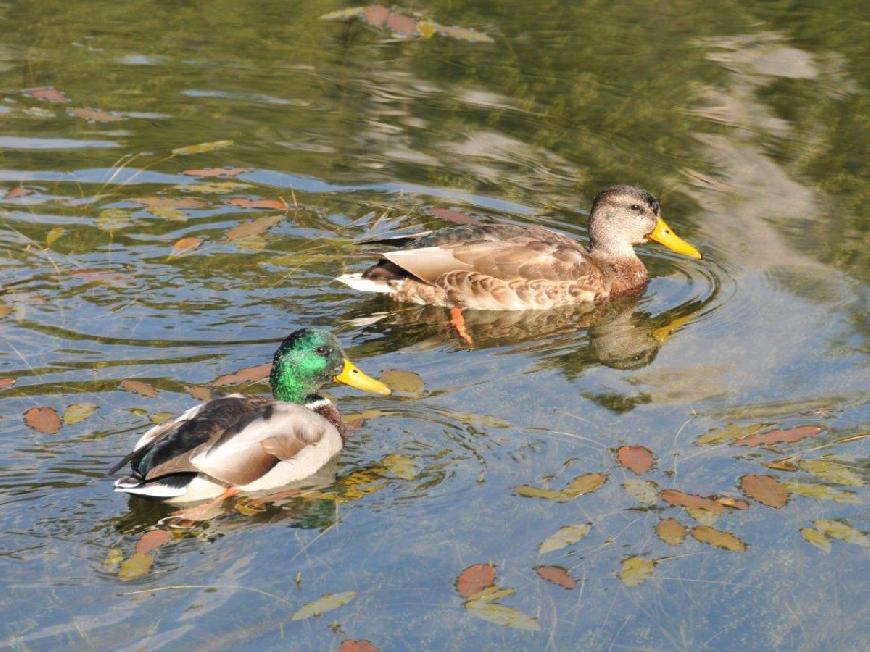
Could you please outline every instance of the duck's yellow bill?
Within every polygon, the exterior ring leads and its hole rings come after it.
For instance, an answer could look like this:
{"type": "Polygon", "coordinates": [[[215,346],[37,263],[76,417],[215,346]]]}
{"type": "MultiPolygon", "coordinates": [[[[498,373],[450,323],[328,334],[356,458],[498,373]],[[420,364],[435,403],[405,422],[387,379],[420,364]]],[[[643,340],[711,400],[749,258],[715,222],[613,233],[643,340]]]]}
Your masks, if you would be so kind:
{"type": "Polygon", "coordinates": [[[361,371],[352,363],[345,358],[343,368],[340,374],[334,377],[335,381],[346,384],[357,389],[383,395],[391,395],[391,390],[387,385],[369,376],[361,371]]]}
{"type": "Polygon", "coordinates": [[[661,217],[659,217],[656,225],[649,238],[673,251],[692,258],[701,259],[702,255],[696,248],[676,235],[661,217]]]}

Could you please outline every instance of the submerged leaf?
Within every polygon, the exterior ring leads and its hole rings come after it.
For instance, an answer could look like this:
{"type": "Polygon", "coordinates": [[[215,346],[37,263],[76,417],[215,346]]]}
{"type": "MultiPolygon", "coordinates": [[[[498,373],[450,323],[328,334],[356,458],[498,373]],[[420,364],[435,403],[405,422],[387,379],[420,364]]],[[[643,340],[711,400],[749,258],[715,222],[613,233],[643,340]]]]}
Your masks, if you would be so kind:
{"type": "Polygon", "coordinates": [[[699,445],[710,445],[731,442],[755,434],[764,428],[773,424],[729,424],[721,428],[714,429],[696,439],[695,443],[699,445]]]}
{"type": "Polygon", "coordinates": [[[182,238],[175,242],[169,256],[174,257],[178,256],[185,252],[192,251],[199,247],[203,241],[200,237],[192,236],[190,237],[182,238]]]}
{"type": "Polygon", "coordinates": [[[176,187],[182,190],[206,194],[223,194],[239,190],[250,186],[249,184],[233,181],[217,181],[219,182],[189,184],[181,185],[176,187]]]}
{"type": "Polygon", "coordinates": [[[602,473],[586,473],[578,476],[568,483],[561,492],[570,499],[592,492],[599,488],[606,481],[608,476],[602,473]]]}
{"type": "Polygon", "coordinates": [[[150,570],[153,563],[153,558],[150,554],[143,552],[134,552],[129,558],[121,563],[118,576],[122,581],[127,581],[139,578],[147,574],[150,570]]]}
{"type": "Polygon", "coordinates": [[[24,414],[24,420],[27,426],[41,433],[48,434],[54,434],[58,432],[61,426],[61,420],[57,413],[53,408],[44,406],[30,408],[24,414]]]}
{"type": "Polygon", "coordinates": [[[147,207],[155,216],[154,209],[192,209],[205,208],[206,204],[201,200],[191,197],[142,197],[131,200],[147,207]]]}
{"type": "Polygon", "coordinates": [[[314,601],[305,605],[292,615],[291,620],[300,620],[320,615],[340,607],[348,603],[356,597],[356,592],[351,591],[335,594],[326,594],[314,601]]]}
{"type": "Polygon", "coordinates": [[[395,369],[386,369],[380,376],[380,380],[390,387],[392,390],[410,394],[416,397],[422,397],[424,389],[424,383],[420,376],[414,372],[395,369]]]}
{"type": "Polygon", "coordinates": [[[491,602],[472,601],[465,602],[465,606],[469,613],[479,618],[502,626],[533,631],[540,631],[540,626],[536,618],[528,615],[515,609],[491,602]]]}
{"type": "Polygon", "coordinates": [[[405,456],[398,454],[389,454],[384,457],[382,461],[383,466],[391,472],[396,477],[406,480],[412,480],[416,478],[418,474],[415,466],[413,460],[405,456]]]}
{"type": "Polygon", "coordinates": [[[801,528],[799,531],[803,538],[808,542],[826,552],[830,552],[831,548],[830,540],[826,537],[824,533],[812,528],[801,528]]]}
{"type": "Polygon", "coordinates": [[[626,586],[632,587],[637,586],[651,577],[654,570],[655,563],[652,561],[639,556],[632,556],[623,559],[619,573],[619,577],[626,586]]]}
{"type": "Polygon", "coordinates": [[[348,639],[343,641],[338,648],[338,652],[380,652],[378,648],[368,640],[363,639],[357,640],[348,639]]]}
{"type": "Polygon", "coordinates": [[[150,415],[149,419],[153,424],[158,425],[164,423],[169,420],[177,416],[171,412],[155,412],[150,415]]]}
{"type": "Polygon", "coordinates": [[[84,107],[80,108],[71,108],[67,109],[67,113],[73,116],[92,122],[101,122],[103,123],[124,120],[124,116],[117,113],[109,112],[99,109],[91,107],[84,107]]]}
{"type": "Polygon", "coordinates": [[[670,545],[678,545],[682,543],[686,535],[686,529],[678,520],[671,518],[660,520],[656,527],[656,533],[662,541],[670,545]]]}
{"type": "Polygon", "coordinates": [[[664,489],[659,494],[661,499],[673,506],[681,506],[690,509],[701,509],[718,514],[725,511],[725,507],[714,499],[691,494],[687,494],[681,491],[673,489],[664,489]]]}
{"type": "Polygon", "coordinates": [[[515,486],[513,490],[515,495],[526,497],[539,498],[550,500],[554,500],[562,502],[566,502],[566,496],[560,491],[535,487],[528,485],[515,486]]]}
{"type": "Polygon", "coordinates": [[[183,171],[184,175],[202,178],[229,177],[234,177],[241,174],[251,172],[253,169],[238,167],[226,167],[222,168],[210,168],[192,169],[183,171]]]}
{"type": "Polygon", "coordinates": [[[155,397],[158,391],[150,384],[146,382],[130,379],[120,382],[120,388],[146,397],[155,397]]]}
{"type": "Polygon", "coordinates": [[[172,540],[172,534],[165,530],[157,529],[146,532],[137,542],[135,548],[135,552],[140,553],[148,553],[156,549],[172,540]]]}
{"type": "Polygon", "coordinates": [[[778,509],[782,507],[787,503],[788,497],[788,492],[784,486],[771,476],[763,475],[746,475],[741,478],[741,489],[748,496],[765,505],[778,509]]]}
{"type": "Polygon", "coordinates": [[[653,505],[657,503],[659,499],[659,487],[655,482],[629,478],[622,484],[627,493],[638,501],[647,505],[653,505]]]}
{"type": "Polygon", "coordinates": [[[470,598],[485,589],[494,585],[495,581],[495,565],[491,563],[479,563],[467,567],[461,571],[455,582],[455,586],[458,593],[464,598],[470,598]]]}
{"type": "Polygon", "coordinates": [[[0,389],[3,389],[14,386],[17,382],[16,379],[8,377],[2,377],[0,380],[0,389]]]}
{"type": "Polygon", "coordinates": [[[282,210],[286,211],[289,207],[284,201],[275,199],[266,199],[260,198],[256,199],[238,198],[232,198],[226,201],[227,204],[243,208],[258,209],[267,209],[282,210]]]}
{"type": "Polygon", "coordinates": [[[45,243],[46,241],[46,246],[50,246],[59,239],[66,233],[66,229],[62,227],[54,227],[49,230],[46,236],[45,243]]]}
{"type": "Polygon", "coordinates": [[[715,512],[699,508],[687,508],[686,509],[687,514],[694,520],[703,525],[713,525],[718,520],[720,513],[715,512]]]}
{"type": "Polygon", "coordinates": [[[102,564],[104,570],[111,572],[115,571],[123,560],[124,559],[122,550],[117,547],[113,547],[108,550],[107,555],[102,564]]]}
{"type": "Polygon", "coordinates": [[[46,86],[44,87],[40,87],[25,89],[23,92],[33,98],[36,99],[53,103],[64,103],[69,101],[69,99],[65,94],[65,93],[51,86],[46,86]]]}
{"type": "Polygon", "coordinates": [[[212,393],[210,389],[206,387],[196,386],[188,386],[184,389],[190,396],[201,401],[206,402],[212,399],[212,393]]]}
{"type": "Polygon", "coordinates": [[[230,374],[223,375],[213,380],[211,384],[215,386],[232,385],[250,382],[260,381],[268,378],[272,366],[270,362],[252,367],[244,368],[230,374]]]}
{"type": "Polygon", "coordinates": [[[846,542],[863,546],[870,546],[870,538],[865,534],[844,522],[835,520],[819,519],[814,524],[816,529],[830,537],[837,538],[846,542]]]}
{"type": "Polygon", "coordinates": [[[652,452],[647,448],[643,446],[631,445],[633,446],[622,446],[617,451],[617,460],[620,465],[630,470],[637,475],[642,475],[651,469],[654,461],[652,452]]]}
{"type": "Polygon", "coordinates": [[[490,586],[470,596],[469,601],[484,602],[492,602],[509,596],[515,593],[517,589],[511,588],[502,588],[495,586],[490,586]]]}
{"type": "Polygon", "coordinates": [[[84,420],[94,413],[98,408],[97,404],[87,403],[76,403],[68,406],[64,411],[62,419],[65,425],[74,425],[84,420]]]}
{"type": "Polygon", "coordinates": [[[865,485],[862,478],[851,470],[844,464],[828,460],[817,459],[815,460],[804,460],[798,463],[800,468],[828,482],[850,486],[860,487],[865,485]]]}
{"type": "Polygon", "coordinates": [[[431,210],[432,215],[440,219],[457,224],[472,225],[481,225],[480,221],[472,217],[460,212],[438,207],[433,207],[431,210]]]}
{"type": "Polygon", "coordinates": [[[821,427],[813,425],[805,425],[786,430],[777,430],[743,438],[736,442],[737,445],[746,446],[759,446],[780,443],[793,443],[809,437],[815,436],[822,431],[821,427]]]}
{"type": "Polygon", "coordinates": [[[175,148],[171,152],[173,156],[183,156],[208,152],[229,147],[235,143],[231,140],[220,140],[175,148]]]}
{"type": "Polygon", "coordinates": [[[825,485],[809,483],[789,482],[782,483],[790,493],[796,494],[804,497],[827,500],[846,503],[858,503],[861,501],[855,493],[837,490],[825,485]]]}
{"type": "Polygon", "coordinates": [[[542,554],[560,549],[578,542],[582,539],[587,536],[591,529],[591,523],[582,523],[564,526],[542,541],[538,548],[538,552],[542,554]]]}
{"type": "Polygon", "coordinates": [[[747,549],[747,545],[734,535],[705,525],[699,525],[692,529],[692,534],[695,539],[702,543],[735,552],[745,552],[747,549]]]}
{"type": "Polygon", "coordinates": [[[284,219],[284,216],[280,215],[260,218],[250,221],[244,223],[228,230],[226,234],[227,239],[231,241],[246,238],[264,233],[276,225],[284,219]]]}
{"type": "Polygon", "coordinates": [[[571,590],[576,587],[576,581],[564,567],[552,565],[539,565],[534,568],[535,572],[542,578],[550,582],[558,585],[566,589],[571,590]]]}
{"type": "Polygon", "coordinates": [[[130,211],[118,208],[111,208],[100,211],[95,221],[97,227],[102,230],[107,231],[114,231],[124,228],[129,225],[131,217],[130,211]]]}

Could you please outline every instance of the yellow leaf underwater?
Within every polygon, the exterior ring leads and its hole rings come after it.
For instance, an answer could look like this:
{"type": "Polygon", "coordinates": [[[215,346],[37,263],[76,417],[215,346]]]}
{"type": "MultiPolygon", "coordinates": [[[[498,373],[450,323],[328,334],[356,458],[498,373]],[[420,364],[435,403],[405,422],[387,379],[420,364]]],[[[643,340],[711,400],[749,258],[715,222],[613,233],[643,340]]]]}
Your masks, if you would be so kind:
{"type": "Polygon", "coordinates": [[[118,576],[120,580],[127,581],[139,578],[147,574],[150,570],[153,563],[153,558],[150,554],[142,552],[134,552],[129,558],[121,563],[118,576]]]}
{"type": "Polygon", "coordinates": [[[734,535],[705,525],[699,525],[692,530],[692,534],[695,539],[702,543],[735,552],[745,552],[748,548],[746,544],[734,535]]]}
{"type": "Polygon", "coordinates": [[[515,609],[491,602],[472,600],[465,603],[466,610],[476,617],[501,626],[532,631],[540,631],[540,625],[536,618],[528,615],[515,609]]]}
{"type": "Polygon", "coordinates": [[[857,487],[864,486],[864,481],[859,475],[852,471],[844,464],[828,460],[819,459],[815,460],[803,460],[799,462],[799,468],[821,479],[831,483],[857,487]]]}
{"type": "Polygon", "coordinates": [[[601,473],[589,473],[578,476],[568,483],[562,491],[569,499],[572,499],[585,494],[593,492],[606,482],[608,475],[601,473]]]}
{"type": "Polygon", "coordinates": [[[84,420],[94,413],[98,408],[97,404],[87,403],[77,403],[69,405],[64,411],[62,418],[64,425],[74,425],[84,420]]]}
{"type": "Polygon", "coordinates": [[[171,152],[173,156],[183,156],[208,152],[229,147],[233,145],[235,141],[229,140],[220,140],[175,148],[171,152]]]}
{"type": "Polygon", "coordinates": [[[637,556],[632,556],[627,558],[623,559],[618,576],[626,586],[633,587],[638,585],[645,581],[652,576],[655,565],[653,561],[637,556]]]}
{"type": "Polygon", "coordinates": [[[382,465],[396,477],[406,480],[413,480],[418,474],[413,461],[408,457],[398,454],[389,454],[383,458],[382,465]]]}
{"type": "Polygon", "coordinates": [[[591,523],[584,523],[564,526],[542,541],[538,548],[538,552],[542,554],[560,549],[578,542],[588,535],[591,529],[591,523]]]}
{"type": "Polygon", "coordinates": [[[695,443],[699,445],[711,445],[732,442],[747,436],[753,435],[763,429],[773,424],[729,424],[723,427],[712,430],[696,439],[695,443]]]}
{"type": "Polygon", "coordinates": [[[784,482],[783,484],[790,493],[796,494],[805,497],[845,503],[858,503],[861,501],[855,493],[837,490],[825,485],[808,483],[790,482],[784,482]]]}
{"type": "Polygon", "coordinates": [[[50,246],[66,233],[66,229],[62,227],[54,227],[49,230],[46,236],[46,246],[50,246]]]}
{"type": "Polygon", "coordinates": [[[306,604],[292,615],[291,620],[301,620],[320,615],[338,608],[352,601],[357,596],[355,591],[332,594],[326,594],[314,601],[306,604]]]}
{"type": "Polygon", "coordinates": [[[565,495],[560,491],[535,487],[527,485],[521,485],[513,488],[513,490],[515,495],[534,498],[541,498],[550,500],[554,500],[562,502],[566,501],[565,495]]]}
{"type": "Polygon", "coordinates": [[[848,543],[864,546],[870,546],[870,538],[865,534],[844,522],[835,520],[820,519],[815,521],[814,525],[817,530],[830,537],[836,538],[848,543]]]}
{"type": "Polygon", "coordinates": [[[655,482],[636,479],[628,479],[623,483],[623,487],[627,493],[637,501],[647,505],[653,505],[657,503],[659,499],[659,487],[655,482]]]}
{"type": "Polygon", "coordinates": [[[831,548],[831,543],[824,533],[812,528],[801,528],[799,531],[803,538],[808,542],[826,552],[830,552],[831,548]]]}
{"type": "Polygon", "coordinates": [[[386,369],[380,376],[380,380],[389,386],[392,390],[400,392],[407,393],[419,398],[423,395],[424,387],[424,383],[420,376],[414,372],[395,369],[386,369]]]}

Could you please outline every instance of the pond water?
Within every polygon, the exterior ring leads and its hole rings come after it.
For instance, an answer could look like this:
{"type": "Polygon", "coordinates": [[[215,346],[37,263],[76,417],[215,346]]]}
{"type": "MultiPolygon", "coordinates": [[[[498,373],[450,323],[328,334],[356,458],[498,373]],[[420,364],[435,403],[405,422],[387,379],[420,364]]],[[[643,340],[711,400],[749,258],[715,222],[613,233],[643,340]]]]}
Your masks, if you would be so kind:
{"type": "Polygon", "coordinates": [[[867,71],[859,2],[736,3],[416,2],[391,14],[378,7],[330,20],[321,16],[351,5],[309,2],[111,3],[76,1],[3,4],[0,65],[0,643],[13,649],[337,649],[345,640],[367,640],[381,650],[862,649],[868,640],[867,431],[866,315],[867,71]],[[398,376],[405,389],[388,398],[330,389],[342,411],[359,425],[319,491],[280,499],[230,498],[211,518],[168,528],[169,507],[117,494],[105,472],[150,425],[197,403],[189,392],[268,392],[262,381],[214,387],[218,377],[268,362],[278,341],[297,326],[331,327],[361,369],[398,376]],[[696,262],[648,245],[640,253],[654,277],[642,297],[589,310],[526,314],[466,313],[471,347],[449,326],[447,310],[395,305],[353,292],[331,280],[371,262],[356,241],[388,233],[449,225],[452,218],[545,225],[586,241],[586,213],[597,190],[614,183],[636,183],[658,196],[670,225],[706,255],[696,262]],[[465,567],[491,563],[501,595],[468,601],[465,567]],[[638,476],[617,461],[621,446],[644,446],[654,455],[654,468],[638,476]],[[577,541],[540,553],[541,542],[571,524],[577,541]],[[324,614],[308,618],[297,610],[327,594],[324,614]],[[566,490],[577,476],[593,490],[579,496],[566,490]]]}

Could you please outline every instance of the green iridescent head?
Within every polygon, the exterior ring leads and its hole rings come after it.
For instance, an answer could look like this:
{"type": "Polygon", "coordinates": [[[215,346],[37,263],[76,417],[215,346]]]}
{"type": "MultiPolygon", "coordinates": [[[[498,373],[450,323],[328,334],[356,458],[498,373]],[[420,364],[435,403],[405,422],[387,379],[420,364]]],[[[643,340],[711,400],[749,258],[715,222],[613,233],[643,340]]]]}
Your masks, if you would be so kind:
{"type": "Polygon", "coordinates": [[[323,385],[333,381],[345,383],[362,390],[387,395],[392,393],[387,386],[363,373],[347,360],[337,339],[328,331],[317,329],[300,329],[290,334],[279,346],[275,354],[269,380],[274,397],[281,401],[303,404],[312,399],[323,385]]]}

